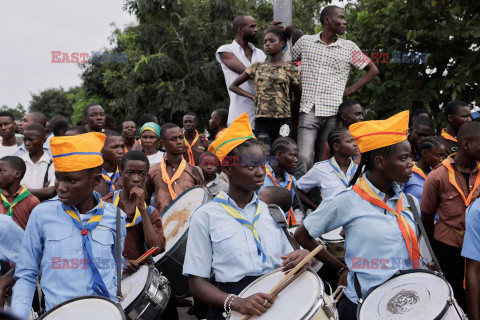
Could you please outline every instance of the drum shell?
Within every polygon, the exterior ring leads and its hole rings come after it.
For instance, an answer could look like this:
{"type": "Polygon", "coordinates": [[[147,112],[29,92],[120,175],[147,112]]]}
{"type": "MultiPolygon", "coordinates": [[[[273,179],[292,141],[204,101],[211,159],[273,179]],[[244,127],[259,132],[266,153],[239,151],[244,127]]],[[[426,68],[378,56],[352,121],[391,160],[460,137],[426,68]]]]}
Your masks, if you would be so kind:
{"type": "MultiPolygon", "coordinates": [[[[150,270],[148,278],[142,292],[128,307],[124,309],[129,319],[142,320],[151,320],[158,319],[164,311],[169,300],[170,294],[170,287],[167,279],[163,280],[156,270],[151,266],[152,270],[150,270]],[[152,285],[154,281],[154,276],[159,282],[159,286],[155,288],[158,290],[162,290],[166,298],[162,300],[161,304],[158,304],[149,297],[147,293],[149,289],[153,289],[152,285]]],[[[155,292],[149,292],[153,295],[155,295],[155,292]]]]}
{"type": "MultiPolygon", "coordinates": [[[[118,304],[107,298],[101,296],[97,296],[92,295],[88,296],[84,296],[75,298],[65,301],[62,303],[52,308],[45,313],[36,320],[49,320],[49,316],[53,312],[63,307],[72,302],[77,301],[83,299],[100,299],[105,300],[111,303],[116,306],[119,311],[121,315],[121,317],[117,320],[127,320],[127,318],[124,312],[118,304]]],[[[89,320],[106,320],[106,319],[99,316],[97,319],[97,317],[88,319],[89,320]]],[[[78,315],[80,316],[76,319],[72,319],[75,320],[80,319],[84,320],[83,315],[78,315]]],[[[108,319],[111,320],[116,320],[114,319],[108,319]]]]}

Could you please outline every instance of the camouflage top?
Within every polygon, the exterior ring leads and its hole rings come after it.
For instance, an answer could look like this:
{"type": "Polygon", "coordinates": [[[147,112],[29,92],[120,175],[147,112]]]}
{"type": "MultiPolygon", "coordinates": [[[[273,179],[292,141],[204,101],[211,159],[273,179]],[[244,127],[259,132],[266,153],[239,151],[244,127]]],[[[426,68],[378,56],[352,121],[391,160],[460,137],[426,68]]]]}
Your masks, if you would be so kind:
{"type": "Polygon", "coordinates": [[[290,104],[290,87],[299,84],[300,80],[300,74],[296,66],[289,64],[282,66],[278,66],[272,65],[267,62],[257,62],[248,67],[245,71],[254,82],[256,94],[255,107],[255,114],[256,118],[260,117],[277,118],[286,118],[291,117],[290,104]]]}

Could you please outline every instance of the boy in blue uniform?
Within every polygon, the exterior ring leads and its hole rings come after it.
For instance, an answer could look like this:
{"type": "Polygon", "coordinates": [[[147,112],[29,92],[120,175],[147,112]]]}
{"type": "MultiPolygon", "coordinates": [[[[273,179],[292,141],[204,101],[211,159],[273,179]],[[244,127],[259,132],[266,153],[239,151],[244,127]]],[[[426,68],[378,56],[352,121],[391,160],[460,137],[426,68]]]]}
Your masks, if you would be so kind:
{"type": "Polygon", "coordinates": [[[20,250],[15,275],[16,283],[13,290],[12,311],[20,317],[27,318],[30,310],[32,298],[37,286],[36,279],[41,271],[41,283],[47,310],[65,301],[79,296],[92,295],[101,295],[116,301],[115,295],[117,290],[115,245],[121,246],[122,252],[125,236],[125,213],[121,213],[121,243],[115,243],[116,225],[116,207],[102,201],[100,195],[92,190],[101,180],[101,167],[103,163],[101,152],[106,136],[98,131],[70,137],[52,137],[51,146],[55,170],[57,197],[41,204],[34,209],[28,222],[20,250]]]}

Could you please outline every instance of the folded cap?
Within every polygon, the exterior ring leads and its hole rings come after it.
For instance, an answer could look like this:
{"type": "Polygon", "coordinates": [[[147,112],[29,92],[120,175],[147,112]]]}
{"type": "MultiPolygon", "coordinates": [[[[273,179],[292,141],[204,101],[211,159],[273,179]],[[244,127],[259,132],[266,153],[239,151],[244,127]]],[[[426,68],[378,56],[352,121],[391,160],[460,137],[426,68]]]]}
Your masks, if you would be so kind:
{"type": "Polygon", "coordinates": [[[353,137],[357,145],[362,153],[399,143],[407,139],[407,134],[409,122],[409,111],[403,111],[385,120],[377,120],[358,122],[350,125],[349,130],[353,137]]]}
{"type": "Polygon", "coordinates": [[[216,155],[221,163],[227,154],[236,147],[241,144],[245,141],[255,137],[252,130],[247,113],[242,113],[239,117],[235,119],[229,127],[209,146],[208,150],[216,155]]]}
{"type": "Polygon", "coordinates": [[[101,151],[104,145],[106,137],[103,133],[95,132],[86,133],[74,136],[70,136],[52,137],[50,141],[50,145],[53,158],[53,163],[56,171],[61,172],[70,172],[93,168],[103,165],[103,159],[101,151]]]}

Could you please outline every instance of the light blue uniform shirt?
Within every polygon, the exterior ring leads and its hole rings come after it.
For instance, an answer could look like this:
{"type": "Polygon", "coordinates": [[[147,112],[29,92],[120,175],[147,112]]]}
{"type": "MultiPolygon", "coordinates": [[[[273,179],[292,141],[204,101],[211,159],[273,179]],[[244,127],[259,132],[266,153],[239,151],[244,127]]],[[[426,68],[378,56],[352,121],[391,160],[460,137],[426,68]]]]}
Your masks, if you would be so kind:
{"type": "MultiPolygon", "coordinates": [[[[298,181],[297,186],[301,191],[308,192],[317,186],[319,189],[323,200],[334,195],[346,189],[347,187],[337,174],[334,169],[327,160],[318,162],[303,176],[298,181]]],[[[340,173],[345,181],[350,182],[353,175],[354,175],[356,167],[352,159],[346,174],[340,169],[340,173]]]]}
{"type": "MultiPolygon", "coordinates": [[[[342,226],[346,233],[345,244],[346,251],[345,261],[350,271],[348,275],[348,284],[345,294],[352,302],[357,303],[357,296],[354,285],[354,272],[356,273],[361,287],[362,296],[371,288],[381,284],[387,280],[399,270],[411,269],[412,265],[406,245],[395,216],[387,210],[381,208],[366,201],[350,187],[344,191],[339,193],[335,196],[325,199],[316,210],[309,215],[303,222],[310,235],[315,238],[319,238],[323,234],[342,226]]],[[[387,201],[387,205],[395,211],[398,199],[403,198],[403,204],[404,208],[402,212],[412,229],[416,231],[413,214],[409,207],[408,201],[396,183],[392,183],[392,187],[395,193],[393,197],[387,201]]],[[[366,179],[372,189],[381,199],[385,199],[385,194],[381,192],[366,179]]]]}
{"type": "MultiPolygon", "coordinates": [[[[92,288],[93,280],[93,275],[88,262],[88,254],[84,251],[82,236],[79,229],[75,226],[71,217],[67,214],[58,198],[54,198],[39,205],[33,210],[28,222],[21,247],[15,274],[16,283],[13,289],[12,310],[18,317],[28,318],[30,311],[33,295],[37,285],[36,278],[41,271],[41,286],[44,293],[47,310],[71,298],[88,295],[96,295],[92,288]]],[[[103,218],[97,227],[88,234],[92,248],[95,264],[107,288],[112,300],[117,301],[116,296],[117,283],[116,276],[115,241],[116,219],[116,207],[112,204],[103,202],[104,206],[103,218]]],[[[125,224],[126,215],[122,211],[121,246],[123,250],[126,233],[125,224]]],[[[91,218],[98,208],[98,205],[81,218],[83,225],[91,218]]],[[[100,201],[100,195],[94,191],[95,200],[100,201]]]]}
{"type": "Polygon", "coordinates": [[[466,214],[466,230],[461,254],[463,257],[478,261],[480,262],[480,199],[476,199],[467,209],[466,214]]]}
{"type": "Polygon", "coordinates": [[[12,218],[4,214],[0,214],[0,260],[13,263],[15,265],[17,261],[18,254],[24,233],[24,230],[15,223],[12,218]]]}
{"type": "MultiPolygon", "coordinates": [[[[283,169],[284,181],[280,182],[277,181],[278,185],[278,186],[286,188],[290,181],[288,173],[284,170],[283,169]]],[[[276,186],[275,184],[270,177],[266,174],[265,176],[264,183],[260,190],[268,186],[276,186]]],[[[293,185],[290,191],[292,195],[292,200],[294,199],[295,193],[294,186],[296,186],[297,182],[296,178],[292,175],[289,176],[292,178],[293,184],[293,185]]],[[[269,164],[267,163],[268,166],[273,177],[276,178],[273,170],[269,164]]]]}
{"type": "MultiPolygon", "coordinates": [[[[18,147],[18,149],[14,155],[17,156],[21,156],[27,153],[29,153],[28,152],[25,147],[25,146],[24,142],[22,145],[18,147]]],[[[52,155],[50,147],[50,143],[49,139],[44,143],[43,148],[45,153],[46,152],[52,159],[52,155]]],[[[50,136],[49,137],[50,139],[50,136]]]]}
{"type": "Polygon", "coordinates": [[[421,199],[423,191],[423,187],[426,180],[417,173],[413,172],[412,176],[408,182],[402,185],[402,191],[407,194],[411,194],[412,195],[418,200],[419,204],[421,203],[421,199]]]}
{"type": "Polygon", "coordinates": [[[209,279],[212,269],[217,282],[236,282],[247,276],[257,276],[262,275],[280,267],[282,261],[281,256],[293,251],[293,249],[281,230],[269,213],[267,205],[258,199],[255,193],[251,201],[244,209],[238,208],[235,202],[222,191],[221,193],[233,207],[247,219],[253,221],[257,206],[261,205],[261,212],[256,227],[260,237],[262,248],[266,255],[266,261],[262,263],[262,256],[258,254],[252,231],[229,215],[219,203],[211,201],[197,209],[191,217],[188,238],[186,254],[183,269],[184,275],[193,275],[209,279]]]}

